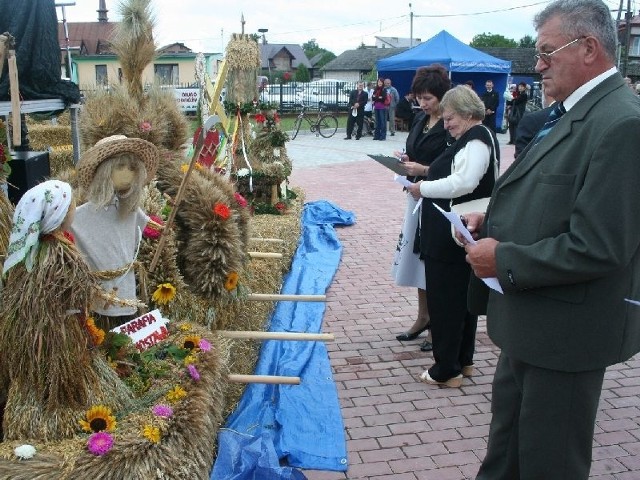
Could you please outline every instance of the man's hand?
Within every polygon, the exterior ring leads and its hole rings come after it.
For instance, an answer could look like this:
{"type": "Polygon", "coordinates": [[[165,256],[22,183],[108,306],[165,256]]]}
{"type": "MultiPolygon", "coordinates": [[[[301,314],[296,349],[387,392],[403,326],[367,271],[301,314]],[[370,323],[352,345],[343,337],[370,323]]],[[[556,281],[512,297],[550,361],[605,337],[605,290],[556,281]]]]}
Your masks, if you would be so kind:
{"type": "MultiPolygon", "coordinates": [[[[479,237],[480,231],[482,226],[484,222],[485,214],[481,212],[475,212],[473,213],[469,213],[460,217],[462,221],[469,231],[474,239],[476,241],[479,237]]],[[[460,237],[459,240],[464,243],[462,237],[460,237]]]]}
{"type": "Polygon", "coordinates": [[[496,248],[499,243],[498,241],[492,238],[485,238],[479,240],[475,245],[465,244],[466,260],[471,266],[476,276],[482,278],[497,277],[497,271],[495,254],[496,248]]]}

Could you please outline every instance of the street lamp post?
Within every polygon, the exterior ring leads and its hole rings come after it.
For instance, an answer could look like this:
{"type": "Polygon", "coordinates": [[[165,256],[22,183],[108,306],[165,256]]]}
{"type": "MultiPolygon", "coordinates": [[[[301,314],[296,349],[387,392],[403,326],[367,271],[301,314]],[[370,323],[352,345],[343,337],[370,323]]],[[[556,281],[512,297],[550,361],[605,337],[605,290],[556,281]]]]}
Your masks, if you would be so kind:
{"type": "MultiPolygon", "coordinates": [[[[264,35],[268,32],[268,28],[260,28],[259,27],[258,32],[262,34],[262,39],[263,49],[265,49],[265,48],[266,42],[266,35],[264,35]]],[[[270,60],[267,55],[266,61],[267,59],[269,82],[271,82],[270,61],[270,60]]],[[[265,51],[265,55],[266,54],[266,50],[265,51]]]]}

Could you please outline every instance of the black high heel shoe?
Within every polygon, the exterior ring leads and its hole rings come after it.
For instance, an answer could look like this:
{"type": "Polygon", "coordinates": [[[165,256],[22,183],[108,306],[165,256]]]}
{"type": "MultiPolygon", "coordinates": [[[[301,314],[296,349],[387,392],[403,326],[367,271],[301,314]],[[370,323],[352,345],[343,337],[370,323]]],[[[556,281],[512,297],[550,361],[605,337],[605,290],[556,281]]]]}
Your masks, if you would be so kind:
{"type": "Polygon", "coordinates": [[[403,333],[396,336],[396,339],[400,341],[410,341],[416,339],[422,333],[429,328],[429,324],[427,324],[427,325],[417,331],[412,333],[406,332],[403,333]]]}

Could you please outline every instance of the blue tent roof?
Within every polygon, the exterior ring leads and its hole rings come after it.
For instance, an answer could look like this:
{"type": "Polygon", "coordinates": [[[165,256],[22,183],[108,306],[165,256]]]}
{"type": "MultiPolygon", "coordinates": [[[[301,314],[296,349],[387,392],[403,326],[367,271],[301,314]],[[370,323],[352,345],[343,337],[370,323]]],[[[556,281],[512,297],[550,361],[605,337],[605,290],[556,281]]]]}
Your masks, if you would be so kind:
{"type": "Polygon", "coordinates": [[[511,61],[502,60],[470,47],[443,30],[432,38],[414,47],[399,54],[382,59],[377,61],[377,71],[382,72],[388,72],[412,70],[435,63],[440,63],[451,72],[469,72],[502,73],[509,74],[511,70],[511,61]]]}

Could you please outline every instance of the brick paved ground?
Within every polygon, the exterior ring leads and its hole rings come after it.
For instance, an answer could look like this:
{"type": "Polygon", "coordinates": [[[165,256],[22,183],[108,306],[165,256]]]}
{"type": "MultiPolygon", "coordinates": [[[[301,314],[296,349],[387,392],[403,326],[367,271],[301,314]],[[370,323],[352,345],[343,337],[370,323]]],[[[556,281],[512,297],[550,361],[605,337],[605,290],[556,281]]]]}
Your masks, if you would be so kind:
{"type": "MultiPolygon", "coordinates": [[[[490,418],[490,399],[491,383],[499,351],[487,337],[484,318],[479,322],[475,363],[477,373],[458,390],[421,384],[416,377],[432,363],[432,355],[418,351],[421,339],[400,344],[394,336],[412,324],[417,308],[415,290],[393,286],[390,275],[390,265],[404,210],[404,196],[391,181],[389,171],[355,150],[388,151],[402,146],[405,137],[401,133],[385,144],[364,138],[359,142],[344,142],[339,132],[334,139],[299,138],[290,143],[289,152],[295,162],[290,184],[304,188],[307,201],[324,199],[356,214],[357,224],[338,230],[344,250],[341,264],[329,292],[323,331],[335,333],[336,341],[328,345],[332,367],[340,398],[349,454],[349,469],[347,473],[304,471],[310,480],[365,479],[380,480],[458,480],[474,478],[485,452],[490,418]],[[329,162],[339,161],[342,148],[347,162],[328,165],[319,158],[328,157],[329,162]]],[[[606,375],[594,441],[594,457],[590,478],[601,480],[640,480],[640,361],[636,359],[610,369],[606,375]]],[[[512,157],[512,147],[502,145],[503,158],[512,157]]]]}

